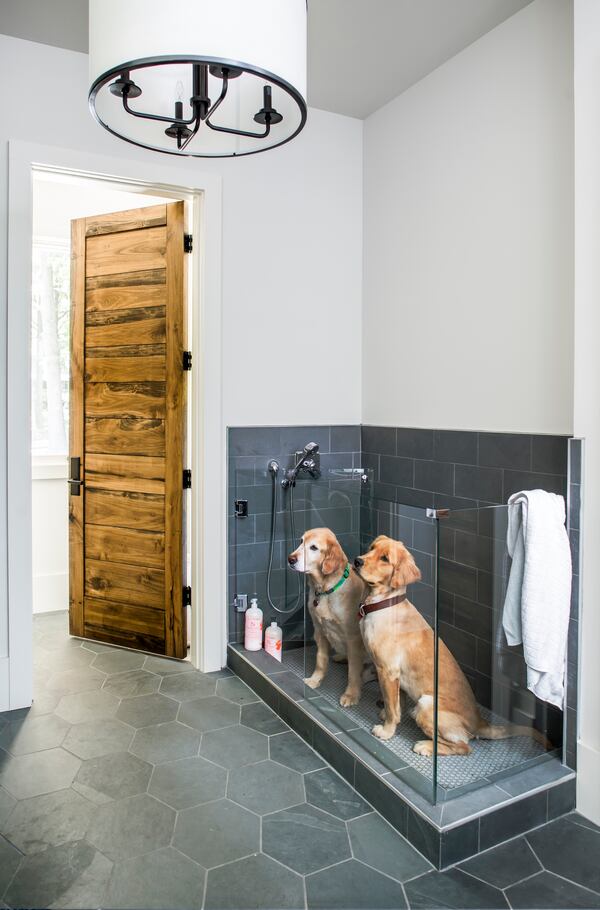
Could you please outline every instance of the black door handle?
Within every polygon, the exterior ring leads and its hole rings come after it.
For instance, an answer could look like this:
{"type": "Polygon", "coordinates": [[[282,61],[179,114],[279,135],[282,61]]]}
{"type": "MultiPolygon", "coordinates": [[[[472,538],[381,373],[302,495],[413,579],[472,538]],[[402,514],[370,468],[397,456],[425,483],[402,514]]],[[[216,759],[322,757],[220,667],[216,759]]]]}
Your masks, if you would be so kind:
{"type": "Polygon", "coordinates": [[[83,482],[81,479],[81,461],[80,457],[70,457],[70,476],[67,482],[68,482],[70,490],[70,495],[75,496],[79,496],[83,482]]]}

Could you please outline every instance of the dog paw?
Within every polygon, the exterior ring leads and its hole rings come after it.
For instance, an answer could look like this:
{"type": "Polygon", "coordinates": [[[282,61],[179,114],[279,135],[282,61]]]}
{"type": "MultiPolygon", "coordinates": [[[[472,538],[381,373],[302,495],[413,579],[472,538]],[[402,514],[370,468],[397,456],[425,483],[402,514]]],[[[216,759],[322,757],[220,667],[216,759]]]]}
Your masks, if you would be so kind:
{"type": "Polygon", "coordinates": [[[385,709],[386,708],[382,707],[379,712],[379,717],[382,722],[386,721],[385,720],[386,714],[385,709]]]}
{"type": "Polygon", "coordinates": [[[393,737],[395,732],[395,728],[389,728],[382,724],[377,724],[372,729],[372,734],[378,738],[382,740],[388,740],[393,737]]]}
{"type": "Polygon", "coordinates": [[[424,741],[419,741],[414,745],[413,750],[415,753],[424,756],[431,757],[433,753],[433,742],[430,740],[422,740],[424,741]]]}
{"type": "Polygon", "coordinates": [[[340,698],[340,705],[343,707],[349,707],[358,704],[360,697],[360,693],[350,691],[346,691],[348,692],[344,692],[340,698]]]}
{"type": "Polygon", "coordinates": [[[310,677],[303,680],[304,684],[308,686],[313,689],[318,688],[321,684],[322,680],[318,678],[310,677]]]}

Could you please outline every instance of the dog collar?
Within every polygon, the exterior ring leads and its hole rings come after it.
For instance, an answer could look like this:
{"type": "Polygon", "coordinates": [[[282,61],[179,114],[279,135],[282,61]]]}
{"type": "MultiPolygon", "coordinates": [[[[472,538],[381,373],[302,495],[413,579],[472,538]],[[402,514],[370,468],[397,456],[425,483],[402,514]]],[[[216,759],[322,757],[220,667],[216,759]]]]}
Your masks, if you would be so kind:
{"type": "Polygon", "coordinates": [[[370,604],[365,602],[361,603],[358,612],[359,619],[364,618],[367,614],[386,608],[396,605],[408,599],[406,593],[404,594],[389,598],[370,604]]]}
{"type": "Polygon", "coordinates": [[[350,566],[348,562],[341,577],[336,584],[327,590],[315,592],[314,606],[318,607],[320,597],[327,596],[333,593],[341,587],[349,576],[350,572],[350,566]]]}

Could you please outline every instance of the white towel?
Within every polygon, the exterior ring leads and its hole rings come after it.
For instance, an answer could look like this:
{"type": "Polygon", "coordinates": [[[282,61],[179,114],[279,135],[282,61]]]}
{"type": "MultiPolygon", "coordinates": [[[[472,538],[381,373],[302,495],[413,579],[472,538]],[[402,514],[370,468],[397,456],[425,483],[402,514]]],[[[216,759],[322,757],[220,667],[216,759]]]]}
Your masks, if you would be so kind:
{"type": "Polygon", "coordinates": [[[507,545],[512,563],[503,612],[503,625],[508,644],[512,646],[523,643],[524,656],[527,667],[527,686],[538,698],[562,708],[564,699],[564,682],[570,609],[572,567],[570,547],[565,525],[565,505],[563,497],[541,490],[518,492],[509,498],[507,545]]]}

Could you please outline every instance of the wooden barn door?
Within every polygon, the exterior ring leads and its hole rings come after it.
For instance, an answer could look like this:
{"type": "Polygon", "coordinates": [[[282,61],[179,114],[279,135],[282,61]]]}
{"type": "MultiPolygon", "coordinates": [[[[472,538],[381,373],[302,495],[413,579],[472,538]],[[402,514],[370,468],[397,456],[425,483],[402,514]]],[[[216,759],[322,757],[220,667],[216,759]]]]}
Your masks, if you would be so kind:
{"type": "Polygon", "coordinates": [[[72,221],[72,271],[69,518],[70,522],[70,634],[181,658],[186,655],[183,559],[183,488],[186,375],[184,368],[185,333],[184,202],[178,202],[72,221]]]}

